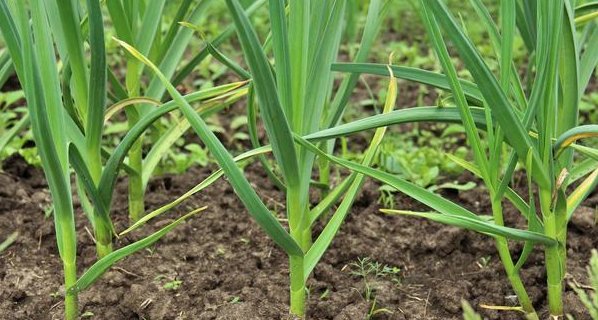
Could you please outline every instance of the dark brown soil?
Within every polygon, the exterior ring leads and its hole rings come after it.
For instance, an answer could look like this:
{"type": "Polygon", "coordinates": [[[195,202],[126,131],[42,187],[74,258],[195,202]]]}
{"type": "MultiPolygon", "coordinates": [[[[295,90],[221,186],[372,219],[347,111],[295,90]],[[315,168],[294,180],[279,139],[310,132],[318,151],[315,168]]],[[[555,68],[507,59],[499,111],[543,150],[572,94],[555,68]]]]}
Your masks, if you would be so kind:
{"type": "Polygon", "coordinates": [[[1,92],[6,92],[11,91],[18,90],[21,88],[17,77],[13,75],[14,76],[10,76],[0,89],[1,92]]]}
{"type": "MultiPolygon", "coordinates": [[[[141,232],[119,239],[118,248],[158,228],[192,208],[208,205],[210,209],[181,225],[151,248],[136,254],[117,264],[97,283],[80,295],[80,310],[92,319],[288,319],[287,257],[269,240],[249,217],[226,182],[220,181],[159,221],[154,222],[141,232]],[[181,281],[178,289],[167,289],[176,280],[181,281]]],[[[352,274],[357,259],[367,257],[382,264],[401,268],[399,284],[393,276],[367,277],[378,307],[389,311],[376,314],[375,319],[461,319],[460,299],[468,300],[489,319],[521,319],[520,313],[485,311],[478,305],[513,305],[512,294],[490,239],[474,233],[421,220],[386,216],[379,213],[377,185],[369,181],[338,236],[309,281],[309,319],[365,319],[373,303],[365,300],[365,280],[352,274]]],[[[0,240],[16,229],[19,233],[18,241],[0,255],[0,319],[59,319],[62,315],[61,266],[56,247],[52,220],[44,218],[43,209],[50,201],[41,171],[24,165],[19,159],[9,159],[5,164],[5,173],[0,173],[0,240]]],[[[580,211],[570,230],[569,243],[569,272],[571,280],[586,284],[585,266],[598,242],[597,232],[593,225],[593,208],[580,211]]],[[[148,207],[156,207],[187,191],[210,173],[209,168],[191,170],[184,175],[159,178],[153,181],[147,196],[148,207]]],[[[543,256],[539,248],[524,267],[523,276],[536,305],[540,308],[545,304],[543,256]]],[[[281,193],[271,187],[258,165],[246,167],[246,173],[253,183],[260,186],[261,194],[270,207],[279,211],[283,208],[281,193]]],[[[77,221],[79,234],[78,262],[80,273],[95,261],[93,241],[85,229],[87,222],[80,214],[77,221]]],[[[489,205],[482,189],[470,192],[447,194],[477,212],[486,213],[489,205]]],[[[126,226],[126,181],[119,181],[113,214],[118,231],[126,226]]],[[[578,319],[589,319],[577,299],[567,286],[567,309],[578,319]]],[[[398,195],[397,206],[406,209],[424,209],[412,200],[398,195]]],[[[585,203],[592,208],[598,203],[595,196],[585,203]]],[[[509,222],[520,224],[509,208],[509,222]]],[[[514,256],[521,246],[513,244],[514,256]]]]}

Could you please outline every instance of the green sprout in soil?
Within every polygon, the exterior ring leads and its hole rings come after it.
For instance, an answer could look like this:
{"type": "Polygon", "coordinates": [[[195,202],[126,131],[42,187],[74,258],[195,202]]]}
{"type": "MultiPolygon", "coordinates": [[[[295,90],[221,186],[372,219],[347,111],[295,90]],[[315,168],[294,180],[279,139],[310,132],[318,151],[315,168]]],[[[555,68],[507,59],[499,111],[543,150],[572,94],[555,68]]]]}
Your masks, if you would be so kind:
{"type": "Polygon", "coordinates": [[[167,290],[170,290],[175,291],[179,289],[183,282],[180,280],[174,280],[164,283],[162,287],[167,290]]]}
{"type": "Polygon", "coordinates": [[[159,275],[154,278],[154,281],[159,283],[162,287],[162,289],[175,291],[179,289],[183,283],[183,281],[176,278],[170,278],[166,275],[159,275]]]}
{"type": "Polygon", "coordinates": [[[478,314],[475,311],[471,306],[466,300],[463,300],[462,302],[463,316],[463,320],[482,320],[482,317],[478,314]]]}
{"type": "Polygon", "coordinates": [[[356,262],[353,262],[349,265],[351,274],[361,279],[364,285],[363,296],[370,306],[366,319],[371,319],[378,314],[392,314],[392,311],[382,307],[378,307],[377,303],[376,292],[377,288],[375,282],[385,280],[391,280],[396,286],[400,285],[400,269],[397,267],[385,265],[366,257],[367,258],[358,258],[356,262]]]}
{"type": "Polygon", "coordinates": [[[19,233],[16,231],[9,235],[1,242],[0,243],[0,253],[1,253],[7,249],[9,247],[17,240],[19,233]]]}
{"type": "Polygon", "coordinates": [[[479,269],[484,269],[488,268],[489,264],[490,264],[491,256],[487,256],[479,258],[477,262],[475,263],[481,268],[479,269]]]}

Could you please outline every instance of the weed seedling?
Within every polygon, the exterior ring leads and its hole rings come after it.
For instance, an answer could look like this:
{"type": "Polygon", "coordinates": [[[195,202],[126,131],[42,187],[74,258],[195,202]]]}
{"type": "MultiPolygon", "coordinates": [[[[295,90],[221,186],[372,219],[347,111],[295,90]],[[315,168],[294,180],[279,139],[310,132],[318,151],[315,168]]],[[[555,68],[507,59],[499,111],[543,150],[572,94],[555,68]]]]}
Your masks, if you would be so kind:
{"type": "Polygon", "coordinates": [[[351,270],[352,275],[362,279],[364,286],[363,298],[371,305],[366,319],[370,319],[377,314],[385,313],[392,314],[392,311],[385,308],[379,308],[377,305],[375,281],[390,280],[396,285],[400,285],[400,268],[393,266],[384,265],[367,257],[365,258],[358,258],[356,262],[352,262],[349,266],[351,270]]]}

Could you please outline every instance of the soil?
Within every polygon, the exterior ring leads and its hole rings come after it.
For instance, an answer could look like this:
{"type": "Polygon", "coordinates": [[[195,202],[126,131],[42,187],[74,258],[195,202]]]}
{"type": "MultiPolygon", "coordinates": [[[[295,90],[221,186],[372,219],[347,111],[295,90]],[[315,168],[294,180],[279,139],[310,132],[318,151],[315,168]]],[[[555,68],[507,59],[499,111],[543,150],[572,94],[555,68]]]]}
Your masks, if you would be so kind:
{"type": "MultiPolygon", "coordinates": [[[[80,312],[92,319],[288,319],[288,258],[264,234],[244,210],[226,181],[221,180],[141,231],[119,239],[115,247],[121,247],[163,226],[190,209],[208,205],[208,210],[184,223],[153,246],[119,262],[89,289],[80,295],[80,312]]],[[[491,240],[478,234],[422,220],[382,215],[378,210],[378,185],[368,181],[337,237],[310,279],[309,319],[365,319],[372,306],[373,298],[368,301],[364,298],[366,285],[371,288],[378,312],[372,319],[461,319],[461,299],[467,300],[488,319],[522,319],[517,312],[483,310],[480,305],[514,305],[513,297],[491,240]],[[366,257],[383,265],[400,268],[400,273],[363,277],[355,275],[357,261],[366,257]]],[[[3,238],[14,230],[20,232],[17,241],[0,255],[0,319],[60,319],[63,313],[61,266],[56,246],[52,220],[44,217],[44,209],[49,203],[49,196],[42,172],[15,157],[6,161],[0,177],[0,232],[3,238]]],[[[598,245],[597,229],[593,227],[593,209],[584,206],[577,214],[569,233],[569,280],[587,284],[585,269],[592,249],[598,245]]],[[[152,181],[147,196],[147,206],[152,209],[175,198],[197,184],[211,172],[211,168],[194,168],[184,175],[160,177],[152,181]]],[[[538,248],[524,268],[523,277],[535,304],[540,308],[545,305],[543,257],[538,248]]],[[[260,194],[270,207],[279,211],[284,208],[282,194],[269,183],[259,165],[250,165],[244,169],[250,180],[261,188],[260,194]]],[[[80,273],[95,262],[94,246],[86,219],[78,212],[78,264],[80,273]]],[[[483,190],[479,188],[465,193],[444,193],[477,212],[488,212],[488,202],[483,190]]],[[[119,181],[112,214],[118,231],[127,225],[126,180],[119,181]]],[[[590,319],[568,285],[565,293],[567,310],[579,320],[590,319]]],[[[409,199],[397,194],[397,207],[416,210],[426,209],[409,199]]],[[[507,205],[507,222],[517,224],[523,223],[507,205]]],[[[598,204],[598,196],[594,195],[584,203],[592,208],[598,204]]],[[[521,245],[513,244],[514,256],[520,253],[521,245]]],[[[465,174],[461,180],[473,179],[465,174]]]]}

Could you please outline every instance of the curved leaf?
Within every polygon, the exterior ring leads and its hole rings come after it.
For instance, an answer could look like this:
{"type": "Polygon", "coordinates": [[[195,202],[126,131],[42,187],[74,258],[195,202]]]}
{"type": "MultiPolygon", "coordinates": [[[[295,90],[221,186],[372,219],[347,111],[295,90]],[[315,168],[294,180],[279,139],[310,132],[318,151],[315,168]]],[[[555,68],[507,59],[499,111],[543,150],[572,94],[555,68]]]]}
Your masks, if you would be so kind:
{"type": "MultiPolygon", "coordinates": [[[[347,216],[365,180],[365,175],[354,173],[346,180],[352,180],[343,200],[305,256],[304,265],[304,279],[307,279],[328,248],[347,216]]],[[[362,162],[362,166],[367,167],[373,162],[387,129],[385,126],[377,129],[364,155],[362,162]]],[[[398,89],[397,80],[395,80],[389,66],[390,79],[388,87],[388,91],[382,114],[387,114],[394,108],[398,93],[398,89]]]]}
{"type": "Polygon", "coordinates": [[[435,213],[406,211],[404,210],[394,210],[382,209],[381,211],[387,214],[397,214],[425,218],[437,222],[469,230],[471,230],[485,234],[490,234],[516,240],[536,242],[548,246],[553,246],[557,245],[557,241],[537,232],[527,231],[506,227],[500,226],[493,223],[467,217],[455,215],[435,213]]]}
{"type": "MultiPolygon", "coordinates": [[[[505,192],[505,196],[517,209],[526,219],[529,219],[530,208],[521,197],[520,195],[515,192],[512,188],[508,187],[505,192]]],[[[478,168],[474,164],[450,154],[447,153],[446,156],[458,165],[475,175],[481,178],[481,174],[478,168]]],[[[539,221],[536,215],[531,218],[539,221]]]]}
{"type": "Polygon", "coordinates": [[[236,193],[248,210],[250,214],[274,242],[278,244],[286,253],[292,256],[300,257],[304,255],[299,245],[282,226],[278,220],[268,209],[264,204],[234,161],[230,154],[207,125],[204,121],[181,95],[168,81],[168,80],[152,62],[128,44],[118,40],[116,41],[134,56],[145,64],[153,71],[163,84],[200,138],[211,152],[220,165],[236,193]]]}
{"type": "MultiPolygon", "coordinates": [[[[171,101],[153,110],[147,114],[136,123],[122,139],[106,163],[98,189],[103,200],[106,204],[106,207],[109,207],[112,200],[112,190],[118,176],[119,169],[122,165],[125,158],[133,144],[137,141],[138,137],[146,131],[149,126],[166,114],[178,108],[177,102],[171,101]]],[[[245,82],[240,82],[196,92],[188,95],[183,98],[189,103],[211,98],[229,90],[232,90],[241,86],[245,82]]]]}
{"type": "MultiPolygon", "coordinates": [[[[223,176],[224,173],[222,169],[219,169],[213,173],[193,188],[175,200],[145,215],[134,224],[119,234],[120,237],[140,227],[152,219],[185,201],[193,195],[209,186],[223,176]]],[[[271,152],[271,148],[267,146],[261,148],[248,151],[234,158],[234,162],[238,162],[271,152]]]]}
{"type": "Polygon", "coordinates": [[[480,219],[477,215],[470,211],[434,193],[396,176],[380,170],[371,168],[357,163],[333,156],[322,151],[310,142],[299,136],[295,135],[296,141],[318,155],[324,157],[330,161],[353,171],[369,176],[393,187],[403,193],[433,209],[440,212],[469,217],[475,219],[480,219]]]}
{"type": "Polygon", "coordinates": [[[426,2],[426,3],[433,13],[435,18],[452,41],[459,52],[467,68],[475,79],[480,91],[488,102],[498,123],[504,128],[505,135],[515,150],[520,158],[525,158],[529,149],[533,149],[534,177],[537,183],[543,187],[547,187],[551,185],[547,170],[541,161],[539,153],[529,136],[522,120],[518,118],[505,93],[501,88],[497,80],[490,69],[474,46],[465,35],[454,18],[448,11],[445,4],[437,0],[426,2]]]}
{"type": "MultiPolygon", "coordinates": [[[[143,188],[145,189],[152,175],[166,152],[171,149],[172,145],[188,131],[190,127],[188,120],[183,117],[177,123],[173,125],[156,141],[153,144],[143,161],[143,171],[141,175],[143,188]]],[[[246,94],[248,87],[242,87],[231,91],[226,91],[220,96],[214,97],[207,101],[196,110],[201,116],[206,117],[223,109],[227,106],[236,101],[246,94]],[[218,101],[218,99],[224,99],[228,98],[224,101],[218,101]]]]}
{"type": "MultiPolygon", "coordinates": [[[[444,90],[450,91],[450,86],[447,77],[442,74],[415,68],[395,66],[391,66],[394,76],[401,79],[412,81],[431,86],[444,90]]],[[[389,72],[386,65],[382,64],[362,63],[336,63],[332,65],[332,71],[379,75],[382,76],[389,76],[389,72]]],[[[477,86],[473,83],[465,80],[460,80],[461,85],[468,100],[478,106],[483,105],[483,97],[477,86]]]]}
{"type": "Polygon", "coordinates": [[[263,114],[264,125],[273,148],[273,153],[279,164],[287,185],[291,186],[295,186],[299,184],[299,169],[297,159],[297,155],[288,120],[283,110],[278,94],[275,89],[276,83],[272,74],[268,60],[246,14],[238,2],[234,0],[226,0],[227,4],[233,17],[237,30],[238,35],[253,77],[253,84],[257,94],[263,114]]]}
{"type": "Polygon", "coordinates": [[[571,193],[567,199],[567,221],[569,221],[576,210],[587,197],[591,192],[593,192],[598,184],[598,169],[596,169],[571,193]]]}
{"type": "MultiPolygon", "coordinates": [[[[311,141],[317,141],[330,139],[349,135],[367,130],[385,126],[416,122],[435,122],[462,123],[458,109],[450,107],[438,108],[440,107],[416,107],[412,108],[398,110],[385,114],[381,114],[344,124],[307,135],[304,138],[311,141]]],[[[477,127],[483,130],[486,128],[486,120],[483,108],[471,107],[470,109],[475,123],[477,127]]]]}
{"type": "Polygon", "coordinates": [[[575,8],[575,23],[579,25],[586,23],[598,17],[598,4],[597,0],[592,2],[586,3],[575,8]]]}
{"type": "Polygon", "coordinates": [[[130,98],[127,98],[120,101],[107,108],[104,115],[104,121],[107,121],[113,117],[117,113],[129,106],[143,103],[157,106],[161,105],[161,102],[150,98],[142,97],[134,97],[130,98]]]}
{"type": "Polygon", "coordinates": [[[598,137],[598,125],[581,125],[568,130],[559,137],[555,143],[553,148],[558,156],[563,150],[578,140],[585,138],[598,137]]]}
{"type": "Polygon", "coordinates": [[[73,286],[67,289],[67,292],[71,294],[76,294],[86,289],[90,286],[100,277],[115,263],[142,249],[151,245],[157,241],[178,225],[190,217],[208,208],[206,207],[202,207],[191,212],[176,220],[170,224],[149,236],[124,247],[114,251],[99,260],[90,267],[77,281],[73,286]]]}

